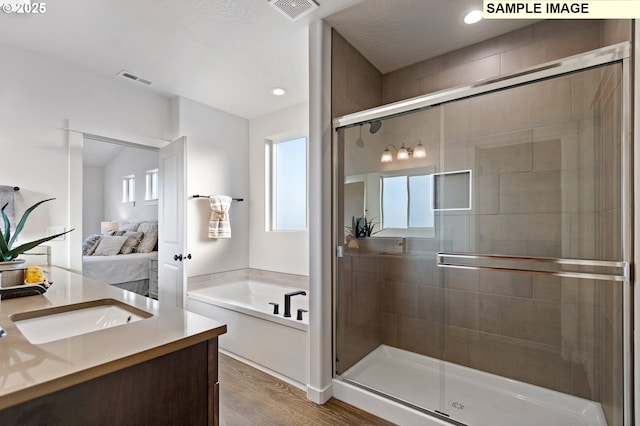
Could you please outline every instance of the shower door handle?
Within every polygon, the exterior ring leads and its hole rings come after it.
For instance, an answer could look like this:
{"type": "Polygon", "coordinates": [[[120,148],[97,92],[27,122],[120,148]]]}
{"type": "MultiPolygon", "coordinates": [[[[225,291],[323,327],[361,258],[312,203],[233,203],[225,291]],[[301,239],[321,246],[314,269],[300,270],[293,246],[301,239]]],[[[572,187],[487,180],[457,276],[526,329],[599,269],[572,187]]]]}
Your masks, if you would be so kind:
{"type": "Polygon", "coordinates": [[[608,261],[581,259],[553,258],[486,254],[466,253],[455,253],[439,252],[437,256],[437,267],[477,270],[486,270],[547,275],[562,277],[611,281],[624,281],[629,279],[629,263],[622,261],[608,261]],[[590,268],[595,269],[590,271],[560,270],[551,268],[552,265],[564,267],[569,266],[580,268],[590,268]],[[608,273],[603,273],[602,269],[609,269],[608,273]]]}

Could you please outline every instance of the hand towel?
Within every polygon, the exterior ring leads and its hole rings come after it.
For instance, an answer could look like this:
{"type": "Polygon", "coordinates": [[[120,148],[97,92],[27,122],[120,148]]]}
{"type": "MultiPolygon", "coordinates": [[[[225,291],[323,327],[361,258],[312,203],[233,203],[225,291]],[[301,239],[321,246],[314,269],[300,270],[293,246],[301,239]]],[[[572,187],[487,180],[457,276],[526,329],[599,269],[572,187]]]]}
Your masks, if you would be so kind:
{"type": "MultiPolygon", "coordinates": [[[[15,191],[13,186],[0,185],[0,208],[6,204],[8,204],[4,211],[10,221],[12,230],[14,230],[16,225],[15,222],[15,208],[14,197],[15,191]]],[[[4,222],[0,218],[0,225],[4,230],[4,222]]]]}
{"type": "Polygon", "coordinates": [[[209,233],[208,231],[209,238],[231,238],[231,227],[228,212],[233,198],[225,195],[211,195],[210,200],[211,212],[209,224],[209,233]]]}

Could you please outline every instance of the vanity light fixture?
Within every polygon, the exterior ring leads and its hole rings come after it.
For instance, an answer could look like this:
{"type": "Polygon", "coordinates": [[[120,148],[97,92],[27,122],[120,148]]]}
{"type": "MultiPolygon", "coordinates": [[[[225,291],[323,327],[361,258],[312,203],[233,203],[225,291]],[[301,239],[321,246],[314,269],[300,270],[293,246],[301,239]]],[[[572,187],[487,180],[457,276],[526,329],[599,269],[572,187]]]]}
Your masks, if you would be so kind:
{"type": "Polygon", "coordinates": [[[482,20],[483,18],[483,14],[482,10],[474,9],[465,14],[463,20],[466,24],[470,24],[468,25],[474,24],[482,20]]]}
{"type": "Polygon", "coordinates": [[[405,147],[404,143],[403,143],[397,153],[397,157],[395,157],[399,160],[405,160],[409,159],[410,155],[409,150],[405,147]]]}
{"type": "Polygon", "coordinates": [[[418,140],[418,145],[414,148],[413,153],[413,157],[416,158],[426,158],[427,154],[426,152],[426,148],[422,145],[420,140],[418,140]]]}
{"type": "Polygon", "coordinates": [[[406,148],[404,142],[399,149],[391,144],[387,145],[381,156],[381,160],[380,161],[384,163],[393,161],[393,156],[389,148],[393,148],[397,151],[396,160],[406,160],[412,158],[426,158],[426,148],[422,145],[420,140],[418,140],[418,143],[415,148],[406,148]]]}
{"type": "Polygon", "coordinates": [[[392,145],[387,145],[387,146],[383,152],[381,158],[381,162],[383,162],[384,163],[393,161],[393,157],[392,154],[389,149],[389,146],[394,146],[392,145]]]}

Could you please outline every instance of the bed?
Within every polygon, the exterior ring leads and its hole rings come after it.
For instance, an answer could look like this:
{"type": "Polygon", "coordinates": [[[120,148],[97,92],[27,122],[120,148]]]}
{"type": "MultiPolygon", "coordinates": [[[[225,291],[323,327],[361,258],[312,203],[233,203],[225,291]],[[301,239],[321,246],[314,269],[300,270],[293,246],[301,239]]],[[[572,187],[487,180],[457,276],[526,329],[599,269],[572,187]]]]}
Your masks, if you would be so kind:
{"type": "Polygon", "coordinates": [[[93,234],[87,237],[83,243],[83,275],[90,278],[127,290],[143,295],[148,296],[155,293],[154,289],[157,285],[157,245],[158,227],[157,222],[150,221],[148,222],[126,222],[119,224],[119,229],[100,234],[93,234]]]}
{"type": "Polygon", "coordinates": [[[83,275],[117,287],[147,296],[149,295],[150,271],[157,271],[150,267],[150,260],[157,260],[158,251],[147,253],[142,253],[120,254],[112,256],[83,256],[83,275]]]}

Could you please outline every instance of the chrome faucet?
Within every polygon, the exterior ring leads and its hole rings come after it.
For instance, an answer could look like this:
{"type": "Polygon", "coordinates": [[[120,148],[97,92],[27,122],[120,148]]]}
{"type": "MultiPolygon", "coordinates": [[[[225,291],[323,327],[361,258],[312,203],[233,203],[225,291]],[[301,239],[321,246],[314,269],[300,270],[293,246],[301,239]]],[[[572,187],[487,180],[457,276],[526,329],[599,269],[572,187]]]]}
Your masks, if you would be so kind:
{"type": "Polygon", "coordinates": [[[290,292],[285,294],[284,297],[284,317],[291,317],[291,297],[297,295],[306,295],[306,291],[293,291],[295,292],[290,292]]]}

